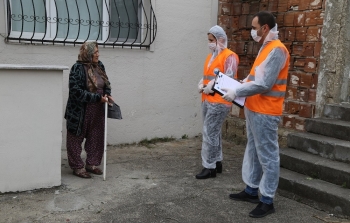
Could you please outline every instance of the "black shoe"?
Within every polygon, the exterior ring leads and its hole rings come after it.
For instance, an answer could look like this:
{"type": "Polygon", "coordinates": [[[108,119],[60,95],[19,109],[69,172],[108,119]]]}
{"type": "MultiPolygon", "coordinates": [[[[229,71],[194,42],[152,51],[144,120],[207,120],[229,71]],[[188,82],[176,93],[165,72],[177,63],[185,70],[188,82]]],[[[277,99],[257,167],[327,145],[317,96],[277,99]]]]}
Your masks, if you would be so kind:
{"type": "Polygon", "coordinates": [[[245,201],[253,203],[259,203],[260,201],[259,202],[259,197],[257,196],[253,196],[246,193],[244,189],[242,192],[235,194],[230,194],[229,197],[234,200],[241,201],[245,201]]]}
{"type": "Polygon", "coordinates": [[[218,162],[216,162],[216,172],[218,173],[222,173],[222,167],[223,169],[222,164],[222,162],[220,161],[218,162]]]}
{"type": "Polygon", "coordinates": [[[266,204],[260,201],[256,208],[249,213],[249,216],[254,218],[258,218],[265,217],[266,215],[274,213],[275,211],[273,204],[266,204]]]}
{"type": "Polygon", "coordinates": [[[212,177],[216,177],[216,169],[209,169],[205,168],[200,172],[202,173],[197,174],[196,177],[198,179],[206,179],[212,177]]]}

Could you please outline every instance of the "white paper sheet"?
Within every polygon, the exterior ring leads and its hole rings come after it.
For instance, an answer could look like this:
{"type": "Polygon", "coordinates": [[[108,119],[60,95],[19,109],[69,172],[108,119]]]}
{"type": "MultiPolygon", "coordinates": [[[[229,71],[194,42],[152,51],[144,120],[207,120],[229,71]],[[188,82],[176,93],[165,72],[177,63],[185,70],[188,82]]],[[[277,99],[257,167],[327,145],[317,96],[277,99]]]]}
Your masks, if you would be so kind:
{"type": "MultiPolygon", "coordinates": [[[[234,89],[241,85],[241,83],[235,80],[220,72],[217,76],[213,87],[214,91],[215,91],[221,95],[225,94],[226,92],[221,89],[225,88],[229,88],[234,89]]],[[[243,107],[245,102],[245,97],[236,97],[233,103],[241,107],[243,107]]]]}

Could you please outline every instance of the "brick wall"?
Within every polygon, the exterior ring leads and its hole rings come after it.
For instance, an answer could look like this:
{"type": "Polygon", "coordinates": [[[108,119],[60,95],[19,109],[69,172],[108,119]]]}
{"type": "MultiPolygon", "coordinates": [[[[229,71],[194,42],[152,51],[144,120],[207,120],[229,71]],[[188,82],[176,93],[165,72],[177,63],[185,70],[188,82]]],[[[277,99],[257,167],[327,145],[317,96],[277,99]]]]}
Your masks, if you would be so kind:
{"type": "MultiPolygon", "coordinates": [[[[283,123],[283,127],[299,130],[304,130],[304,119],[314,117],[315,111],[316,91],[318,79],[318,68],[321,46],[321,34],[326,0],[219,0],[219,9],[218,24],[224,28],[229,38],[229,43],[228,47],[239,55],[240,61],[238,71],[238,75],[241,80],[248,75],[255,58],[258,52],[260,45],[253,41],[250,36],[251,22],[255,13],[263,10],[272,12],[275,15],[278,26],[280,40],[284,43],[291,55],[291,59],[286,97],[284,105],[283,123]]],[[[239,111],[239,117],[244,118],[243,111],[239,111]]]]}

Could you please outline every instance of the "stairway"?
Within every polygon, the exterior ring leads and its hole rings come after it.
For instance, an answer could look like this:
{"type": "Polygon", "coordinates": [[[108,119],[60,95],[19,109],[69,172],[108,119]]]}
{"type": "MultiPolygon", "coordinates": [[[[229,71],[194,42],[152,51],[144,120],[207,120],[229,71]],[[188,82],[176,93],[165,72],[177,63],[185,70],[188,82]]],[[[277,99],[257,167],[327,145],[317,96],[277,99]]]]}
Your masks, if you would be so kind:
{"type": "Polygon", "coordinates": [[[296,200],[305,203],[318,209],[323,210],[341,217],[350,218],[350,104],[344,104],[337,105],[335,104],[326,105],[324,110],[323,117],[310,119],[305,120],[305,132],[290,133],[287,138],[287,148],[280,148],[280,161],[281,165],[279,187],[279,194],[296,200]]]}

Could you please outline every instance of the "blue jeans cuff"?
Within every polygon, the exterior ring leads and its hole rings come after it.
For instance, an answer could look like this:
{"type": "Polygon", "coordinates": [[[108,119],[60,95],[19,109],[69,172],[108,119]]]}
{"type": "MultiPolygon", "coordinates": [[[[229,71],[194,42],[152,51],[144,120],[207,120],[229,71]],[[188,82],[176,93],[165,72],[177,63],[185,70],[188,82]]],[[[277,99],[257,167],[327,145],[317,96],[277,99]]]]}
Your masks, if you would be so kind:
{"type": "Polygon", "coordinates": [[[258,196],[258,188],[253,188],[247,185],[245,189],[245,192],[250,195],[253,196],[258,196]]]}
{"type": "Polygon", "coordinates": [[[273,202],[273,198],[265,196],[261,196],[261,197],[260,201],[266,204],[272,204],[273,202]]]}

